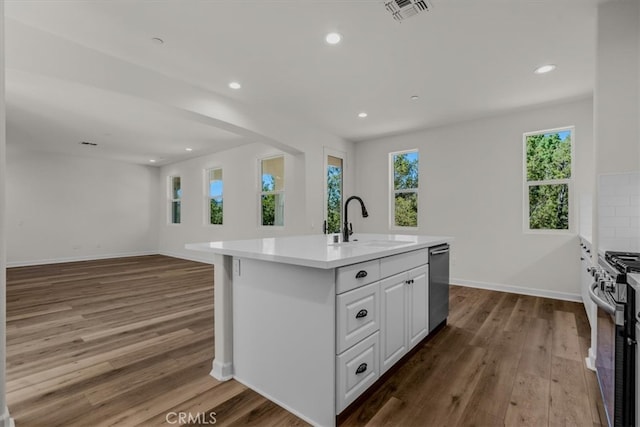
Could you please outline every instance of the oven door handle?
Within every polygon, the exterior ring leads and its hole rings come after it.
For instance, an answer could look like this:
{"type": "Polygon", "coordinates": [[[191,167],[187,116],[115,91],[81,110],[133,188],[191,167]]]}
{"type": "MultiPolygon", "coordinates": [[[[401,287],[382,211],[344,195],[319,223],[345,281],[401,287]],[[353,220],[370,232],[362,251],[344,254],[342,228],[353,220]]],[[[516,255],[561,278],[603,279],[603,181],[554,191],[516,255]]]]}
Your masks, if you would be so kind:
{"type": "Polygon", "coordinates": [[[616,307],[613,306],[601,297],[595,293],[595,289],[598,287],[598,283],[593,283],[589,289],[589,294],[591,299],[596,305],[602,309],[607,313],[614,316],[616,315],[616,307]]]}

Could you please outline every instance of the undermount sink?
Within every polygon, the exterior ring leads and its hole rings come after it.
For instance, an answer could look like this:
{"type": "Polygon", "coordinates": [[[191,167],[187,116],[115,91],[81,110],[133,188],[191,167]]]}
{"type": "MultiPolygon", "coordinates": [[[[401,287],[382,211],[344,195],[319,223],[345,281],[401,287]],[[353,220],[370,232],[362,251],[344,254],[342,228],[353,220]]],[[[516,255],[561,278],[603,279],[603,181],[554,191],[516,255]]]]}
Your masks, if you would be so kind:
{"type": "Polygon", "coordinates": [[[400,246],[413,243],[409,241],[395,240],[363,240],[361,241],[357,240],[353,240],[348,242],[334,243],[330,243],[329,246],[340,247],[362,247],[362,246],[383,248],[400,246]]]}

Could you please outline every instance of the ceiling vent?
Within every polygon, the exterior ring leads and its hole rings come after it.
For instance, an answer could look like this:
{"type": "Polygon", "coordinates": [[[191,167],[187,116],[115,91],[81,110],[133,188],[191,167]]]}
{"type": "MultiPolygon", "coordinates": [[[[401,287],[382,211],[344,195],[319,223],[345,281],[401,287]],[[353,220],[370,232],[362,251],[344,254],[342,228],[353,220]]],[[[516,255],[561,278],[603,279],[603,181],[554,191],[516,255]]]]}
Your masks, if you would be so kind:
{"type": "Polygon", "coordinates": [[[432,8],[431,4],[425,0],[385,0],[384,3],[386,8],[392,15],[394,19],[400,22],[406,19],[416,15],[422,12],[430,11],[432,8]]]}

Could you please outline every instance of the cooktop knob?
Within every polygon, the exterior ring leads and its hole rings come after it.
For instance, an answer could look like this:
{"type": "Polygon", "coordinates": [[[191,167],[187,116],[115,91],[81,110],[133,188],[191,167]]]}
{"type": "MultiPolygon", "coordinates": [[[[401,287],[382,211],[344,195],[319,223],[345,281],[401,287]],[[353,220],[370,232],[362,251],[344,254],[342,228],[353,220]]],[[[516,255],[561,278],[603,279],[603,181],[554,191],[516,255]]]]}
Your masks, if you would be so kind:
{"type": "Polygon", "coordinates": [[[606,280],[604,280],[601,281],[601,286],[604,291],[609,292],[615,292],[616,288],[616,287],[613,281],[604,279],[606,280]]]}

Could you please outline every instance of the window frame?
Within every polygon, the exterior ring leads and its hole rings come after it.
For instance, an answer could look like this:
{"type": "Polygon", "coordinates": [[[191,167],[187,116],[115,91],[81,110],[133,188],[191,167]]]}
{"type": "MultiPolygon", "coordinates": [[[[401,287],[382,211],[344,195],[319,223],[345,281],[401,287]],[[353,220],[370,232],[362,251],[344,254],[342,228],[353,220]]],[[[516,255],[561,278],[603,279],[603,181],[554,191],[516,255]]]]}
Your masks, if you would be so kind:
{"type": "Polygon", "coordinates": [[[575,173],[575,125],[566,126],[523,133],[522,142],[522,163],[523,185],[523,232],[526,234],[544,234],[567,235],[575,234],[574,205],[574,190],[573,192],[575,173]],[[570,131],[571,145],[570,149],[571,157],[570,166],[571,170],[571,174],[570,178],[533,181],[529,181],[527,175],[527,140],[528,136],[558,133],[566,131],[570,131]],[[529,189],[533,186],[556,185],[565,185],[566,183],[568,190],[568,229],[530,229],[529,201],[529,189]]]}
{"type": "Polygon", "coordinates": [[[204,201],[204,216],[203,221],[205,226],[214,227],[223,227],[225,222],[224,217],[224,172],[222,166],[214,166],[203,169],[204,201]],[[222,224],[211,224],[211,202],[212,198],[210,196],[210,180],[211,172],[215,171],[220,169],[222,178],[221,180],[223,184],[222,191],[219,196],[223,199],[222,212],[222,224]]]}
{"type": "MultiPolygon", "coordinates": [[[[348,153],[324,146],[323,149],[323,202],[323,227],[326,223],[328,228],[328,191],[329,193],[327,176],[328,166],[328,157],[331,156],[342,160],[342,182],[340,210],[340,229],[338,233],[342,231],[344,220],[344,204],[345,200],[344,193],[346,185],[347,158],[347,154],[348,153]]],[[[323,228],[323,233],[327,234],[323,228]]],[[[328,233],[331,234],[338,234],[336,233],[328,233]]]]}
{"type": "Polygon", "coordinates": [[[257,162],[257,174],[258,178],[257,180],[258,186],[257,207],[258,227],[260,228],[275,229],[283,229],[285,226],[286,194],[286,158],[284,154],[275,154],[259,158],[257,162]],[[283,185],[281,190],[267,191],[262,191],[262,173],[263,161],[275,159],[278,158],[282,158],[283,166],[283,185]],[[276,195],[281,193],[284,198],[285,196],[283,207],[283,225],[264,225],[262,215],[262,199],[263,195],[276,195]]]}
{"type": "Polygon", "coordinates": [[[388,160],[389,168],[388,167],[389,175],[388,179],[389,185],[389,230],[397,230],[414,231],[419,229],[420,225],[420,220],[419,216],[420,210],[420,196],[419,192],[420,186],[420,156],[418,148],[412,148],[412,149],[390,152],[388,160]],[[396,190],[394,180],[395,176],[394,161],[395,156],[410,153],[418,153],[418,187],[410,189],[396,190]],[[415,193],[418,200],[418,206],[416,216],[416,226],[400,226],[395,224],[395,196],[399,193],[415,193]]]}
{"type": "Polygon", "coordinates": [[[176,198],[173,197],[173,182],[175,178],[180,179],[180,187],[179,191],[182,192],[182,185],[183,183],[181,175],[169,175],[167,183],[167,197],[168,201],[167,208],[168,206],[167,217],[167,224],[173,226],[178,226],[182,224],[182,193],[176,198]],[[179,222],[173,222],[173,203],[179,203],[180,209],[180,215],[179,222]]]}

